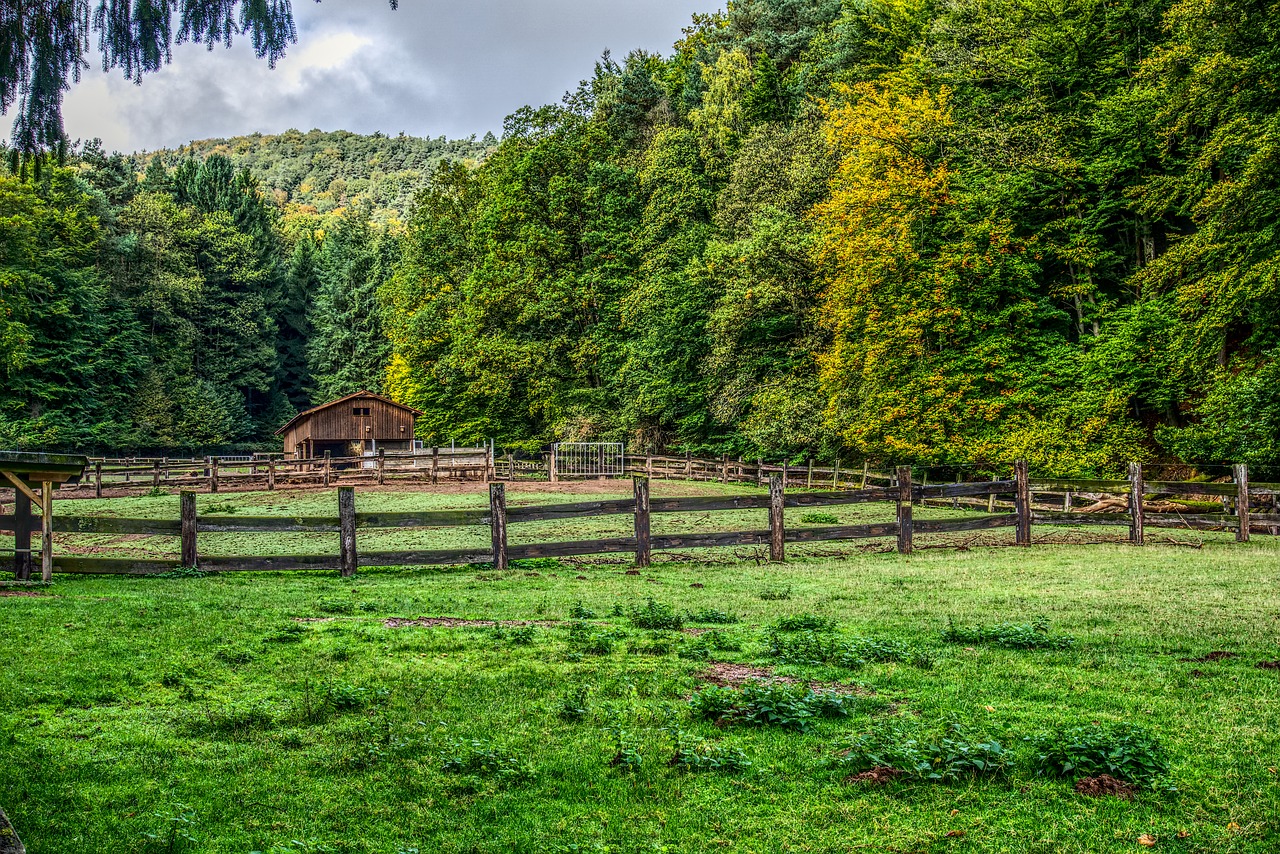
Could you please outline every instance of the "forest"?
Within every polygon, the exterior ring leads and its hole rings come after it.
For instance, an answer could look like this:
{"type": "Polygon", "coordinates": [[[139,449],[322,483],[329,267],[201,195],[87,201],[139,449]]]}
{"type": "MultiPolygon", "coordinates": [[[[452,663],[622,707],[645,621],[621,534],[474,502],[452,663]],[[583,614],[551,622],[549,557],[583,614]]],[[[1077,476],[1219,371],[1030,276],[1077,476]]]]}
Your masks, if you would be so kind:
{"type": "Polygon", "coordinates": [[[12,156],[0,184],[0,446],[123,451],[271,447],[273,430],[299,408],[363,387],[424,410],[418,437],[428,442],[484,437],[527,451],[561,438],[625,441],[629,447],[782,458],[814,455],[949,467],[995,467],[1025,457],[1036,471],[1062,475],[1114,473],[1125,461],[1242,462],[1280,477],[1280,20],[1274,4],[1231,0],[738,0],[722,11],[696,16],[669,54],[604,55],[559,103],[516,110],[498,140],[434,145],[393,161],[377,153],[397,140],[299,134],[197,144],[185,151],[123,157],[91,144],[33,164],[12,156]],[[323,159],[363,159],[365,168],[324,167],[323,159]]]}

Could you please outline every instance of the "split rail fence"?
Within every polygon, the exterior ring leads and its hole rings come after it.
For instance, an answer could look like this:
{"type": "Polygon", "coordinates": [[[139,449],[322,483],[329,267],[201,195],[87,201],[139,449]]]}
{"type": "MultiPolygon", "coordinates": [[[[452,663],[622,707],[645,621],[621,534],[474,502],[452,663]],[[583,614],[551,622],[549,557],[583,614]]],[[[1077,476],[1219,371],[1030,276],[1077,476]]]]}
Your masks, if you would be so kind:
{"type": "MultiPolygon", "coordinates": [[[[1128,480],[1030,479],[1026,462],[1018,462],[1012,479],[931,485],[913,482],[910,467],[897,467],[889,485],[820,492],[787,492],[783,473],[770,473],[768,493],[651,499],[648,476],[635,476],[633,498],[507,508],[504,483],[491,483],[489,509],[367,513],[356,512],[354,486],[339,486],[336,517],[197,516],[195,493],[182,492],[178,520],[151,520],[102,517],[54,517],[54,532],[175,536],[181,538],[180,560],[54,556],[53,570],[66,573],[147,575],[168,572],[178,566],[209,571],[339,570],[342,576],[352,576],[359,567],[378,567],[490,563],[502,570],[514,559],[631,552],[638,566],[649,566],[654,551],[725,546],[768,546],[770,561],[784,561],[786,544],[895,537],[899,553],[911,554],[915,534],[942,534],[1012,527],[1016,545],[1032,545],[1032,525],[1127,525],[1131,544],[1143,545],[1148,527],[1233,530],[1238,541],[1248,541],[1251,532],[1275,534],[1280,528],[1280,514],[1274,513],[1280,483],[1250,484],[1246,467],[1236,466],[1232,483],[1145,482],[1140,465],[1131,465],[1128,480]],[[276,556],[205,556],[197,548],[200,532],[270,533],[285,532],[339,533],[339,554],[276,556]],[[368,529],[453,528],[461,526],[488,526],[491,547],[382,552],[357,550],[357,532],[368,529]],[[634,536],[562,542],[508,544],[508,525],[528,522],[616,515],[633,515],[634,536]],[[751,509],[768,510],[767,529],[670,535],[651,532],[652,515],[751,509]],[[858,504],[891,502],[897,508],[894,519],[869,524],[789,528],[784,525],[784,509],[858,504]],[[1034,508],[1033,494],[1070,506],[1072,494],[1097,493],[1124,495],[1129,512],[1089,513],[1034,508]],[[1194,496],[1223,502],[1223,513],[1148,513],[1143,506],[1149,496],[1194,496]],[[914,505],[939,501],[956,506],[963,500],[980,511],[951,519],[914,519],[914,505]],[[1253,512],[1253,504],[1271,507],[1272,513],[1253,512]]],[[[0,516],[0,530],[13,530],[14,516],[0,516]]]]}

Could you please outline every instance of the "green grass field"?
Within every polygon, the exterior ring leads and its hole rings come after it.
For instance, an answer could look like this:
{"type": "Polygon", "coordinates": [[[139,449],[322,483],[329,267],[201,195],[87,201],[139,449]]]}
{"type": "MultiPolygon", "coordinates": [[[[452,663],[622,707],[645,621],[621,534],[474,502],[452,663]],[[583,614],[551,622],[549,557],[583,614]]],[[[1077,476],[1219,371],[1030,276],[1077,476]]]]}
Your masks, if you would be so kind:
{"type": "MultiPolygon", "coordinates": [[[[5,656],[0,675],[0,801],[32,852],[575,852],[1120,851],[1153,850],[1271,852],[1280,847],[1280,672],[1254,666],[1280,657],[1280,543],[1265,537],[1241,546],[1211,535],[1203,547],[1079,545],[922,551],[908,558],[846,546],[843,555],[798,557],[782,567],[759,564],[744,552],[669,562],[632,576],[622,562],[531,562],[499,574],[486,567],[365,572],[346,582],[329,573],[228,575],[191,578],[57,578],[40,596],[0,596],[5,656]],[[1029,738],[1079,726],[1105,731],[1115,724],[1138,724],[1156,738],[1169,771],[1143,783],[1132,800],[1079,796],[1070,777],[1038,775],[1029,738]],[[842,691],[842,716],[812,718],[804,731],[735,717],[704,719],[690,704],[717,661],[749,665],[757,673],[842,691]],[[847,782],[869,734],[890,753],[917,750],[934,769],[940,751],[989,757],[998,742],[1004,772],[972,775],[964,762],[953,780],[908,775],[882,786],[847,782]],[[1076,643],[1058,650],[942,640],[947,626],[1039,620],[1076,643]],[[729,626],[686,621],[684,631],[640,629],[632,612],[650,598],[681,613],[720,611],[740,618],[729,626]],[[781,653],[771,637],[863,651],[818,662],[781,653]],[[746,757],[746,768],[696,770],[669,764],[678,747],[701,759],[746,757]],[[536,621],[532,627],[398,625],[392,618],[536,621]],[[800,614],[827,619],[816,634],[770,631],[780,619],[800,614]],[[1190,662],[1220,649],[1239,657],[1190,662]],[[594,619],[570,620],[579,603],[594,619]]],[[[332,493],[200,497],[253,513],[331,513],[332,493]]],[[[59,503],[57,513],[172,516],[176,497],[59,503]]],[[[483,495],[359,494],[360,510],[470,506],[483,495]]],[[[512,535],[561,539],[628,527],[623,516],[575,522],[573,529],[512,535]]],[[[757,513],[713,521],[655,517],[655,532],[681,525],[764,527],[757,513]]],[[[148,546],[59,537],[59,547],[109,552],[148,546]]],[[[220,553],[250,553],[273,544],[259,535],[218,543],[220,553]]],[[[327,547],[324,534],[273,546],[280,552],[327,547]]],[[[841,519],[885,518],[886,507],[835,509],[841,519]]],[[[389,532],[443,547],[446,532],[389,532]]],[[[573,500],[534,490],[519,500],[573,500]]],[[[721,487],[671,484],[665,494],[721,487]]]]}

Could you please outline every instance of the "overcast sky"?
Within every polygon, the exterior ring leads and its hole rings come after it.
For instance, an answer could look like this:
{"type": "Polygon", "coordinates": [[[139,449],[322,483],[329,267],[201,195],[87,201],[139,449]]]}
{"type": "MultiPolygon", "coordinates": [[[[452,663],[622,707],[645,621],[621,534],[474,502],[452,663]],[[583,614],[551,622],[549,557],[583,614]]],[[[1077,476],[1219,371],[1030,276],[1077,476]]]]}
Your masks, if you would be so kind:
{"type": "MultiPolygon", "coordinates": [[[[117,72],[104,76],[96,66],[66,95],[64,120],[71,139],[101,137],[108,150],[133,151],[175,146],[193,139],[278,132],[291,128],[457,137],[501,131],[503,117],[522,105],[551,103],[591,73],[593,61],[608,47],[619,59],[636,47],[667,53],[694,11],[713,11],[717,0],[401,0],[399,11],[391,11],[385,0],[293,0],[300,40],[274,71],[256,58],[246,40],[229,49],[186,45],[175,47],[173,63],[136,87],[117,72]]],[[[0,136],[8,136],[10,119],[0,118],[0,136]]]]}

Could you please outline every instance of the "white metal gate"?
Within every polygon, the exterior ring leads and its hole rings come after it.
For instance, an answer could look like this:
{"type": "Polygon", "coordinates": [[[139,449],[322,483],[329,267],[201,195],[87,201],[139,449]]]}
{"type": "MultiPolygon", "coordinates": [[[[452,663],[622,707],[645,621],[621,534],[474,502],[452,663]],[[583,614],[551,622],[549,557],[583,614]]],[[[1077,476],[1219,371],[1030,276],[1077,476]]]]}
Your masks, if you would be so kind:
{"type": "Polygon", "coordinates": [[[581,478],[623,476],[625,472],[625,462],[624,445],[620,443],[557,443],[553,445],[554,478],[581,478]]]}

